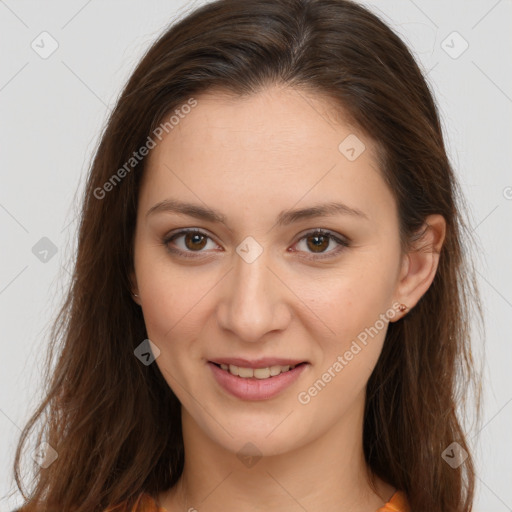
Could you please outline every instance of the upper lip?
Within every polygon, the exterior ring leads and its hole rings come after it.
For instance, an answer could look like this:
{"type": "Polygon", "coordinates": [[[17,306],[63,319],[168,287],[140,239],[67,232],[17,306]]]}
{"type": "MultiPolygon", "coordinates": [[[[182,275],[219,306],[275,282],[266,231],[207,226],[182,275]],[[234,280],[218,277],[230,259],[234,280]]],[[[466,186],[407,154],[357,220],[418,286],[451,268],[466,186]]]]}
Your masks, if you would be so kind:
{"type": "Polygon", "coordinates": [[[250,360],[243,358],[225,357],[214,358],[209,361],[218,364],[234,365],[239,367],[256,369],[259,368],[264,368],[272,366],[284,366],[288,365],[291,366],[307,362],[304,360],[297,360],[286,358],[274,358],[268,357],[250,360]]]}

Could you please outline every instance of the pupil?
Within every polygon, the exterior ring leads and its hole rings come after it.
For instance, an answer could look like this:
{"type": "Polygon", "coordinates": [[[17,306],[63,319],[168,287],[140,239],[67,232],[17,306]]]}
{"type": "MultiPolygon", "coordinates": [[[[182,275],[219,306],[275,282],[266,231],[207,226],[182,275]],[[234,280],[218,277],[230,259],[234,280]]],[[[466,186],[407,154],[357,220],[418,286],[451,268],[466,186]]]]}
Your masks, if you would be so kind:
{"type": "Polygon", "coordinates": [[[321,249],[325,249],[328,245],[329,241],[328,237],[321,235],[311,236],[310,239],[316,240],[315,241],[312,247],[309,247],[313,249],[313,252],[321,252],[321,249]],[[317,243],[321,240],[323,240],[319,243],[317,243]]]}
{"type": "Polygon", "coordinates": [[[200,249],[204,247],[205,245],[205,236],[200,234],[188,233],[185,238],[185,243],[188,249],[200,249]],[[202,242],[203,242],[201,245],[201,239],[203,239],[202,242]],[[190,244],[191,240],[192,238],[192,243],[190,244]],[[199,242],[200,246],[197,245],[199,242]]]}

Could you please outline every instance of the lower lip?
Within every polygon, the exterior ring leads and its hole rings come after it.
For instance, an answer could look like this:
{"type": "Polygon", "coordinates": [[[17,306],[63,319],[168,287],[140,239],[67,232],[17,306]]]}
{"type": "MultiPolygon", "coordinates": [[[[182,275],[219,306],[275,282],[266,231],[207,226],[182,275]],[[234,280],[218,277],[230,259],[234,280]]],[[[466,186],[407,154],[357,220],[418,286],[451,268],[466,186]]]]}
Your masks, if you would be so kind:
{"type": "Polygon", "coordinates": [[[269,399],[277,395],[292,384],[302,373],[308,365],[307,363],[298,365],[293,369],[275,376],[266,379],[248,378],[243,378],[232,374],[228,371],[222,369],[213,363],[208,362],[215,378],[222,388],[236,397],[245,400],[264,400],[269,399]]]}

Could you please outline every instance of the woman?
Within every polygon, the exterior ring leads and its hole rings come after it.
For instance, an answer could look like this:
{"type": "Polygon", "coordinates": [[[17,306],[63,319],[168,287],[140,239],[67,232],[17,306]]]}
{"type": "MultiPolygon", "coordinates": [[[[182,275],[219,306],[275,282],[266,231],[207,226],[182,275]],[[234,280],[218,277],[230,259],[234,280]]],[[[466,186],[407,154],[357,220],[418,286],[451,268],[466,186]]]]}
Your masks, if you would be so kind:
{"type": "Polygon", "coordinates": [[[445,150],[436,104],[411,53],[391,29],[365,8],[346,0],[220,0],[201,7],[164,33],[145,55],[128,82],[109,121],[94,160],[85,193],[73,283],[52,335],[63,342],[57,364],[49,379],[47,396],[23,432],[15,461],[18,486],[20,455],[29,432],[43,414],[48,414],[48,426],[40,432],[36,483],[23,510],[96,511],[254,510],[470,512],[476,474],[457,410],[456,390],[475,380],[468,340],[470,305],[480,303],[461,241],[467,231],[457,201],[462,199],[445,150]]]}

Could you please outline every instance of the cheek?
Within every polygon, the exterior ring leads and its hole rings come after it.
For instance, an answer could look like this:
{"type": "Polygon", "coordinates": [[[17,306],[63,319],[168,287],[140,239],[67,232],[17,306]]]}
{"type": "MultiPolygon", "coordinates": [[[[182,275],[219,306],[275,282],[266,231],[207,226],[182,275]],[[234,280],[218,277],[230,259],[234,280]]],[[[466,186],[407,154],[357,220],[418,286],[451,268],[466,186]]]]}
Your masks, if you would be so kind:
{"type": "MultiPolygon", "coordinates": [[[[362,285],[360,280],[349,285],[349,281],[345,281],[342,285],[330,288],[328,293],[313,301],[316,305],[315,312],[336,334],[315,337],[318,344],[318,357],[315,370],[306,388],[299,390],[303,393],[297,397],[301,404],[307,403],[309,413],[324,415],[326,424],[333,422],[350,409],[359,395],[364,392],[365,387],[380,355],[389,323],[389,307],[386,303],[385,285],[380,292],[362,285]]],[[[375,287],[381,286],[373,282],[375,287]]]]}
{"type": "MultiPolygon", "coordinates": [[[[377,257],[369,252],[361,257],[350,261],[342,270],[328,274],[320,281],[310,281],[308,285],[302,288],[302,295],[316,315],[330,330],[322,329],[323,335],[318,331],[314,337],[317,341],[319,351],[318,366],[315,376],[323,381],[329,381],[331,392],[335,394],[342,389],[356,391],[364,387],[380,355],[389,323],[394,281],[394,274],[391,268],[392,255],[382,253],[377,257]],[[330,371],[323,379],[323,373],[330,371]],[[340,355],[343,361],[337,360],[340,355]]],[[[329,392],[322,395],[330,396],[329,392]]]]}
{"type": "Polygon", "coordinates": [[[199,318],[201,311],[200,294],[196,294],[193,287],[183,286],[182,282],[173,279],[172,286],[167,285],[168,281],[164,278],[146,282],[147,288],[152,290],[150,294],[144,294],[143,313],[148,337],[158,348],[160,352],[155,362],[167,383],[182,403],[188,399],[183,395],[182,390],[191,388],[193,384],[190,380],[192,376],[197,374],[197,362],[201,357],[200,348],[197,342],[199,338],[197,330],[201,322],[199,318]]]}
{"type": "MultiPolygon", "coordinates": [[[[340,356],[345,360],[341,363],[344,367],[343,374],[353,374],[352,370],[361,375],[367,373],[365,369],[373,368],[380,354],[389,322],[385,315],[389,308],[372,296],[371,300],[367,297],[358,298],[357,294],[341,293],[337,297],[333,296],[330,301],[326,302],[323,310],[317,313],[335,333],[318,339],[321,345],[322,359],[320,371],[324,371],[333,366],[340,356]],[[345,370],[348,366],[352,367],[350,371],[345,370]]],[[[339,364],[337,373],[340,373],[339,364]]]]}
{"type": "Polygon", "coordinates": [[[189,350],[193,348],[194,340],[198,338],[198,330],[203,321],[201,319],[204,315],[202,307],[201,297],[207,292],[201,287],[195,290],[191,287],[181,287],[179,283],[173,282],[172,288],[166,286],[161,282],[153,287],[153,291],[149,297],[144,296],[143,314],[148,336],[159,347],[162,352],[172,352],[176,354],[188,348],[189,350]]]}
{"type": "Polygon", "coordinates": [[[151,331],[160,338],[165,337],[166,333],[171,337],[173,333],[186,323],[189,316],[193,316],[200,307],[201,298],[215,285],[215,277],[211,272],[207,272],[200,266],[183,266],[177,265],[163,247],[146,244],[136,256],[136,268],[137,282],[143,302],[142,308],[148,332],[151,331]]]}
{"type": "Polygon", "coordinates": [[[373,257],[362,257],[345,265],[342,270],[332,271],[314,279],[304,280],[300,292],[301,299],[308,304],[316,315],[336,333],[337,338],[346,340],[348,334],[355,335],[358,331],[375,323],[381,313],[385,313],[391,305],[392,294],[394,287],[394,275],[392,271],[387,269],[387,265],[383,260],[379,261],[373,257]]]}

